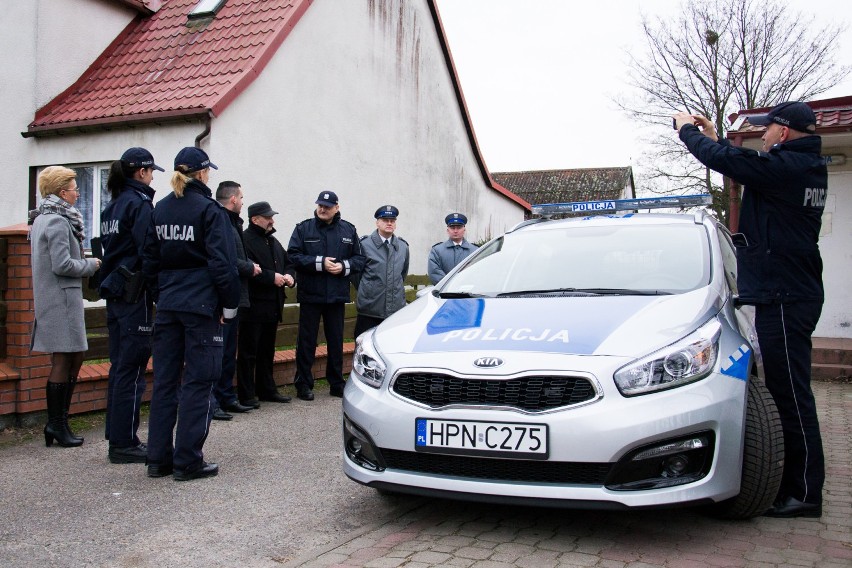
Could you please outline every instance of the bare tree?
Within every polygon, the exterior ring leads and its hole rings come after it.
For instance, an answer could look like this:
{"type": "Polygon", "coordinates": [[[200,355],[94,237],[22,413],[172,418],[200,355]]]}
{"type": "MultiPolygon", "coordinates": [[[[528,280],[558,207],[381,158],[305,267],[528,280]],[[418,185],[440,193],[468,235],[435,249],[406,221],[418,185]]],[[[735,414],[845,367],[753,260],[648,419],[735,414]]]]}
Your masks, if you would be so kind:
{"type": "Polygon", "coordinates": [[[721,138],[727,131],[727,116],[739,109],[766,107],[788,100],[809,100],[828,90],[846,77],[852,68],[835,62],[836,40],[846,27],[834,24],[821,29],[814,26],[814,17],[792,12],[779,0],[686,0],[677,19],[644,18],[642,23],[648,50],[643,54],[630,54],[629,84],[634,88],[635,97],[615,102],[633,118],[645,124],[665,125],[667,129],[657,128],[651,136],[651,149],[638,169],[646,187],[655,193],[710,192],[714,197],[713,209],[719,218],[727,222],[728,196],[720,185],[721,179],[689,156],[682,144],[672,135],[670,117],[675,111],[682,110],[706,116],[714,123],[721,138]]]}

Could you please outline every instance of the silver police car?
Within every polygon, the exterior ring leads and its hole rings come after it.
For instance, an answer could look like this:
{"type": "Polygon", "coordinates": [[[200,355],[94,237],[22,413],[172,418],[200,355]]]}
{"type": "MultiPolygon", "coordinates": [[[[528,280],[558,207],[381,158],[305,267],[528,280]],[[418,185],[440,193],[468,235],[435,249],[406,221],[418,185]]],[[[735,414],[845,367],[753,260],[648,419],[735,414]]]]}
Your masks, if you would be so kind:
{"type": "MultiPolygon", "coordinates": [[[[701,211],[691,214],[633,213],[553,220],[534,218],[486,244],[417,300],[359,338],[343,400],[343,467],[348,478],[381,491],[491,502],[615,509],[705,505],[713,514],[729,518],[749,518],[765,512],[775,498],[783,465],[783,441],[777,411],[760,378],[760,359],[748,307],[738,305],[734,237],[714,218],[701,211]]],[[[609,213],[628,207],[653,207],[652,200],[631,200],[626,203],[568,204],[581,210],[609,213]]]]}

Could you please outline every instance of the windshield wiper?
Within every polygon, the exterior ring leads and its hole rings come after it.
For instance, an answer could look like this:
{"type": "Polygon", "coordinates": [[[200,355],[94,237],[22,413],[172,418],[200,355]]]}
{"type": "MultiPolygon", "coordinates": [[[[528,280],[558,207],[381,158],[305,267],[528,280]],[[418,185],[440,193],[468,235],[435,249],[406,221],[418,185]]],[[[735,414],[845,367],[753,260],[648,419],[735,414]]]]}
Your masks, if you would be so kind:
{"type": "Polygon", "coordinates": [[[587,289],[582,289],[582,291],[601,295],[636,295],[645,296],[666,295],[670,295],[673,293],[660,290],[643,290],[619,288],[591,288],[587,289]]]}
{"type": "Polygon", "coordinates": [[[574,296],[620,295],[639,295],[643,296],[664,295],[668,295],[672,293],[658,290],[641,290],[617,288],[555,288],[553,289],[529,290],[507,292],[499,294],[496,297],[515,297],[532,296],[550,294],[562,294],[574,296]]]}
{"type": "Polygon", "coordinates": [[[492,297],[488,295],[468,292],[440,292],[436,295],[440,298],[445,299],[470,298],[481,298],[492,297]]]}
{"type": "Polygon", "coordinates": [[[546,294],[564,294],[588,296],[595,295],[595,293],[591,293],[586,290],[574,288],[555,288],[551,289],[544,289],[526,290],[507,292],[498,294],[497,297],[513,297],[532,296],[546,294]]]}

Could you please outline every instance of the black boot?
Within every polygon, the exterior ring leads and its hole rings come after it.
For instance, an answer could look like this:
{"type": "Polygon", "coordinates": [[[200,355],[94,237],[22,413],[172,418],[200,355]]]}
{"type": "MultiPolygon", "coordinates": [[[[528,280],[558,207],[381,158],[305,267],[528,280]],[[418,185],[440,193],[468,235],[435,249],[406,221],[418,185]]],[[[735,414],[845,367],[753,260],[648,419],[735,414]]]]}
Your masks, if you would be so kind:
{"type": "Polygon", "coordinates": [[[69,411],[72,398],[77,382],[77,377],[69,377],[68,385],[66,393],[64,410],[65,426],[67,433],[71,438],[78,439],[81,443],[84,441],[84,437],[78,436],[71,431],[68,421],[69,411]]]}
{"type": "Polygon", "coordinates": [[[66,410],[65,409],[66,393],[68,389],[68,383],[56,383],[48,382],[46,386],[46,395],[48,411],[48,422],[44,429],[44,434],[46,446],[51,446],[54,440],[62,447],[74,447],[82,445],[82,439],[72,438],[67,428],[66,410]]]}

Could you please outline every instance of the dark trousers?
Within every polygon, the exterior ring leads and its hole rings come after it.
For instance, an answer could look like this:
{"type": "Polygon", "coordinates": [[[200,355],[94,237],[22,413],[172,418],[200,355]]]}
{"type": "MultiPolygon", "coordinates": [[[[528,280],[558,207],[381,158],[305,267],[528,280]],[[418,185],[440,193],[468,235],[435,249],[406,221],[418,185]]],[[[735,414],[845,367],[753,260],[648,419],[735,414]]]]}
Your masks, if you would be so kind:
{"type": "Polygon", "coordinates": [[[176,469],[192,471],[202,466],[203,460],[202,449],[208,433],[213,411],[211,403],[212,390],[221,373],[222,353],[222,330],[217,318],[191,313],[161,310],[156,313],[153,349],[154,382],[150,409],[148,443],[148,462],[152,464],[173,464],[176,469]]]}
{"type": "Polygon", "coordinates": [[[784,471],[778,497],[791,497],[809,503],[821,503],[825,475],[823,450],[815,402],[810,383],[811,375],[811,337],[820,315],[822,307],[822,302],[799,302],[795,303],[756,305],[756,330],[763,360],[767,386],[779,410],[784,433],[785,451],[784,471]]]}
{"type": "Polygon", "coordinates": [[[153,313],[152,304],[145,293],[138,303],[128,303],[119,298],[107,300],[107,324],[109,336],[109,355],[111,364],[108,377],[107,416],[105,423],[105,436],[110,442],[110,446],[120,448],[139,446],[140,441],[137,435],[139,423],[139,412],[146,386],[146,370],[151,351],[151,338],[153,326],[153,313]]]}
{"type": "Polygon", "coordinates": [[[343,330],[345,310],[345,303],[322,304],[301,302],[300,307],[296,359],[296,376],[294,382],[298,391],[313,389],[314,385],[314,378],[312,374],[312,367],[315,359],[320,319],[322,318],[327,345],[327,359],[326,378],[331,387],[344,386],[343,372],[343,330]]]}
{"type": "Polygon", "coordinates": [[[239,398],[243,403],[256,398],[266,398],[275,394],[277,389],[273,376],[273,362],[278,321],[268,322],[242,321],[240,325],[239,338],[239,349],[237,363],[238,389],[239,398]]]}
{"type": "Polygon", "coordinates": [[[381,318],[377,317],[358,314],[356,320],[354,333],[355,339],[362,333],[372,328],[377,326],[384,321],[385,318],[381,318]]]}
{"type": "Polygon", "coordinates": [[[223,346],[222,369],[221,374],[214,388],[214,402],[220,408],[225,407],[237,401],[237,396],[234,389],[234,379],[236,368],[239,321],[239,315],[223,326],[223,346]]]}

